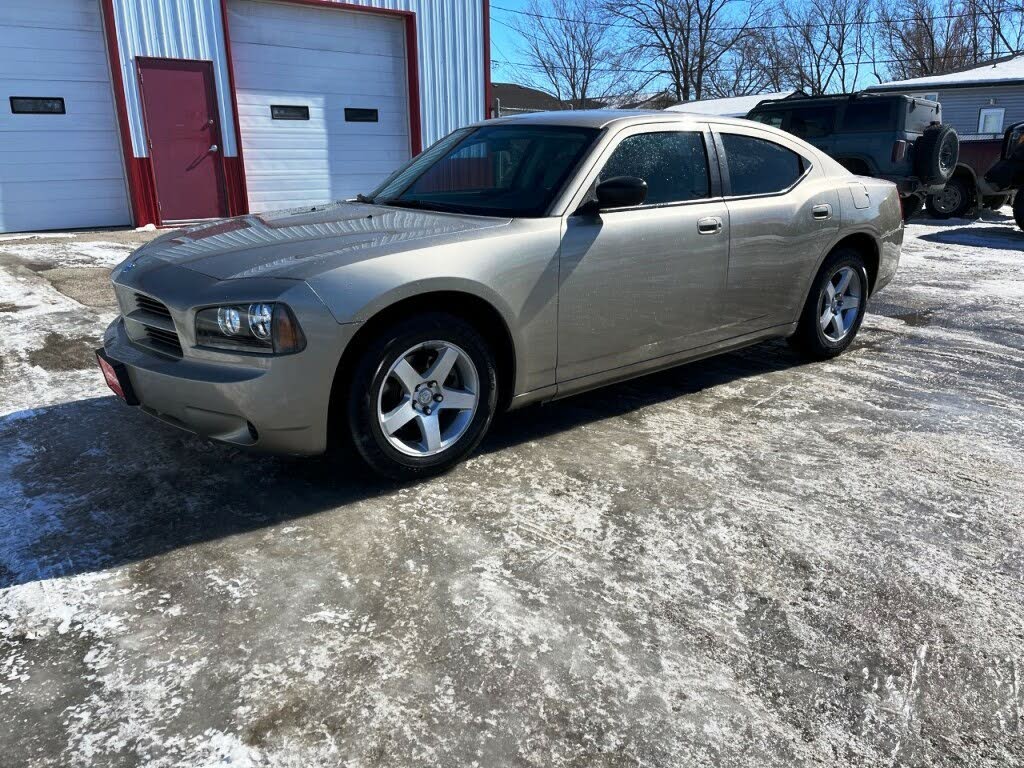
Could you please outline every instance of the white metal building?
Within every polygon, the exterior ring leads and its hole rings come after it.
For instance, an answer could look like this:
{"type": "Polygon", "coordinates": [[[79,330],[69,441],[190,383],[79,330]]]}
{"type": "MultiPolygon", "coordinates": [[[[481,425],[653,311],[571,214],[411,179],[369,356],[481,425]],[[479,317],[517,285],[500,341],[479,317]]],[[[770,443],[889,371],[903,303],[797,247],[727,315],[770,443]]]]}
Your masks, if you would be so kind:
{"type": "Polygon", "coordinates": [[[97,226],[160,224],[313,204],[369,191],[401,163],[453,129],[485,117],[489,88],[488,0],[33,0],[2,0],[0,14],[0,232],[97,226]]]}
{"type": "Polygon", "coordinates": [[[783,99],[793,95],[795,91],[790,90],[782,92],[754,95],[705,99],[680,103],[667,108],[667,111],[674,111],[698,114],[734,117],[742,118],[762,101],[769,100],[783,99]]]}

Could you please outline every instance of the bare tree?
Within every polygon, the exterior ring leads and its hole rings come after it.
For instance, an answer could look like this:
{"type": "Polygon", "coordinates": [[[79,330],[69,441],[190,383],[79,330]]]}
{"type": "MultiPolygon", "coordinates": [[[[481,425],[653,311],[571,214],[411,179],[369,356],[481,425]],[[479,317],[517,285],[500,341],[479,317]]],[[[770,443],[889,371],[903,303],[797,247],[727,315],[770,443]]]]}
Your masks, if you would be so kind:
{"type": "Polygon", "coordinates": [[[891,8],[884,0],[880,0],[877,10],[878,26],[878,47],[885,59],[886,68],[891,78],[900,80],[945,73],[972,65],[981,59],[977,42],[979,29],[963,4],[955,0],[947,0],[941,5],[930,0],[912,0],[896,9],[891,8]]]}
{"type": "Polygon", "coordinates": [[[624,55],[614,27],[608,23],[609,16],[600,5],[586,0],[551,0],[543,5],[537,0],[530,0],[524,12],[512,22],[523,39],[523,53],[530,65],[551,89],[556,98],[569,109],[583,109],[592,107],[610,95],[621,96],[635,92],[635,72],[630,68],[631,60],[624,55]]]}
{"type": "Polygon", "coordinates": [[[793,87],[812,95],[834,92],[848,92],[856,88],[869,58],[868,23],[868,6],[856,0],[810,0],[796,5],[786,5],[781,8],[780,15],[783,22],[775,41],[784,53],[787,71],[786,78],[793,87]]]}
{"type": "Polygon", "coordinates": [[[627,29],[629,49],[648,70],[668,78],[675,96],[679,101],[688,101],[734,88],[751,88],[742,76],[730,84],[730,77],[735,75],[734,67],[728,67],[730,57],[741,59],[744,54],[740,47],[750,35],[750,27],[762,14],[761,0],[607,0],[605,6],[610,14],[622,21],[627,29]],[[719,77],[725,69],[730,69],[730,76],[719,77]]]}
{"type": "Polygon", "coordinates": [[[783,89],[784,71],[774,66],[776,62],[770,56],[771,52],[757,35],[752,35],[739,41],[720,59],[717,67],[709,73],[708,80],[703,90],[704,98],[754,95],[770,91],[779,91],[783,89]]]}

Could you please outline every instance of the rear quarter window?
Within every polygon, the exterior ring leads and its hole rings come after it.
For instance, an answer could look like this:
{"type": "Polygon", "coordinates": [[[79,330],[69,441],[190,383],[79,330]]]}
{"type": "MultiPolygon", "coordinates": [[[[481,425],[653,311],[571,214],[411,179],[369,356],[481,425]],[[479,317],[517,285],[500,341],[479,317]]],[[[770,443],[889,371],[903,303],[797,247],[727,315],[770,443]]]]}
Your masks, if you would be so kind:
{"type": "Polygon", "coordinates": [[[736,134],[722,133],[721,138],[727,162],[731,196],[743,196],[778,193],[786,190],[799,180],[808,166],[807,161],[794,151],[766,139],[736,134]]]}

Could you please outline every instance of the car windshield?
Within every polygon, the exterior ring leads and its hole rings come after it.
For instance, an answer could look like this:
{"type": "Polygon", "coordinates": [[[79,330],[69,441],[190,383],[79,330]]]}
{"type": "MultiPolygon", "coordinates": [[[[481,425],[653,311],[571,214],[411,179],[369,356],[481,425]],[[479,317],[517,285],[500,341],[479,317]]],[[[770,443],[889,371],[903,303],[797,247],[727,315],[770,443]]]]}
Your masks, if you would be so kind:
{"type": "Polygon", "coordinates": [[[390,177],[369,197],[359,198],[376,204],[481,215],[520,217],[541,217],[599,133],[598,129],[571,127],[503,124],[458,130],[441,140],[390,177]]]}

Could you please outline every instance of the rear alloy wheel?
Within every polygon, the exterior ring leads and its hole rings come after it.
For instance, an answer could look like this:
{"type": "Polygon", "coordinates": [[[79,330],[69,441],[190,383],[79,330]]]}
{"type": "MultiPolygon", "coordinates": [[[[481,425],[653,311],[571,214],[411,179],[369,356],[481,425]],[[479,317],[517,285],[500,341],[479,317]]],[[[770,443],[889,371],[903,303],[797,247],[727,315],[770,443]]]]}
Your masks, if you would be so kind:
{"type": "Polygon", "coordinates": [[[369,344],[354,372],[349,394],[349,427],[354,445],[362,457],[376,472],[396,479],[420,477],[443,472],[466,456],[479,444],[492,420],[496,404],[497,377],[494,357],[482,336],[462,319],[442,313],[429,313],[408,319],[384,331],[369,344]]]}
{"type": "Polygon", "coordinates": [[[827,258],[816,277],[806,302],[795,334],[791,339],[791,343],[809,357],[820,360],[835,357],[847,349],[859,331],[868,294],[868,279],[863,259],[856,250],[843,248],[836,251],[827,258]]]}
{"type": "Polygon", "coordinates": [[[949,180],[941,192],[928,196],[925,205],[931,217],[939,219],[958,218],[965,216],[972,206],[973,200],[967,185],[962,178],[954,178],[949,180]]]}

